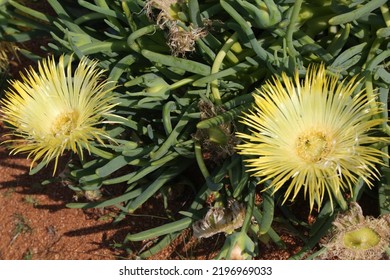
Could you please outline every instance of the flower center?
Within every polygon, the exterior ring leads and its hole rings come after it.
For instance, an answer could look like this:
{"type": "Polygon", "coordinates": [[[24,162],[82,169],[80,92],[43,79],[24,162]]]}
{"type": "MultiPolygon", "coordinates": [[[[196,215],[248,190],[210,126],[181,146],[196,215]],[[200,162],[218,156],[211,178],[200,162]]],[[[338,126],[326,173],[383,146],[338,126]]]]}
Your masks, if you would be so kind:
{"type": "Polygon", "coordinates": [[[344,244],[347,248],[364,250],[367,249],[371,248],[377,245],[380,241],[380,237],[375,231],[370,228],[366,227],[363,227],[363,228],[345,233],[343,240],[344,240],[344,244]]]}
{"type": "Polygon", "coordinates": [[[62,113],[57,116],[53,122],[51,127],[51,131],[55,136],[62,135],[70,135],[71,132],[76,128],[77,124],[78,115],[79,115],[77,111],[72,111],[68,112],[62,113]]]}
{"type": "Polygon", "coordinates": [[[311,163],[315,163],[320,161],[330,153],[332,146],[332,142],[329,135],[323,131],[315,130],[309,130],[302,133],[298,138],[296,144],[296,150],[299,157],[306,161],[311,163]]]}

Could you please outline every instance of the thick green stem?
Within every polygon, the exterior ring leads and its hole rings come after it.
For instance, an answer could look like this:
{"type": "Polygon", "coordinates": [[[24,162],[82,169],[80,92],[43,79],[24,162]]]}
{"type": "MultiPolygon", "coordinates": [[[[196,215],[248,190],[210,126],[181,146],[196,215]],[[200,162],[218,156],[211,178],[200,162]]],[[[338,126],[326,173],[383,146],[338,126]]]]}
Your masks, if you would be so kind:
{"type": "Polygon", "coordinates": [[[203,157],[200,143],[196,142],[195,143],[194,147],[195,151],[195,157],[199,168],[201,172],[205,179],[206,179],[211,176],[207,168],[203,159],[203,157]]]}
{"type": "Polygon", "coordinates": [[[386,4],[387,0],[372,0],[367,3],[354,10],[348,12],[343,14],[340,14],[330,19],[329,22],[330,25],[339,25],[354,21],[378,8],[385,4],[386,4]]]}
{"type": "Polygon", "coordinates": [[[286,40],[289,54],[294,57],[300,54],[295,50],[295,49],[293,45],[293,34],[295,31],[296,25],[299,18],[299,14],[301,6],[303,2],[303,0],[296,0],[294,4],[287,31],[286,36],[286,40]]]}
{"type": "Polygon", "coordinates": [[[343,211],[346,211],[348,209],[348,205],[346,201],[342,195],[343,194],[339,191],[340,192],[333,192],[333,194],[337,202],[343,211]]]}
{"type": "Polygon", "coordinates": [[[111,42],[109,41],[101,42],[91,43],[84,45],[79,48],[80,52],[84,55],[89,55],[97,53],[110,52],[130,51],[130,48],[125,41],[121,41],[117,40],[119,41],[115,41],[111,42]]]}
{"type": "Polygon", "coordinates": [[[114,158],[115,156],[111,153],[107,152],[96,147],[91,145],[89,148],[89,151],[94,154],[102,158],[107,159],[109,160],[114,158]]]}
{"type": "Polygon", "coordinates": [[[156,26],[154,25],[150,25],[141,28],[131,33],[127,40],[127,43],[130,48],[137,52],[141,52],[141,48],[137,43],[136,41],[141,37],[147,34],[151,33],[156,32],[156,26]]]}
{"type": "MultiPolygon", "coordinates": [[[[227,40],[217,55],[212,66],[211,70],[211,74],[217,73],[218,72],[227,53],[235,42],[237,42],[238,38],[238,33],[236,32],[227,40]]],[[[211,83],[211,89],[214,99],[215,104],[218,105],[222,105],[221,98],[218,87],[218,80],[213,80],[211,83]]]]}
{"type": "Polygon", "coordinates": [[[385,4],[383,4],[380,8],[382,15],[384,19],[385,23],[387,27],[390,27],[390,15],[389,8],[386,2],[385,4]]]}
{"type": "Polygon", "coordinates": [[[185,78],[174,83],[169,86],[169,89],[172,90],[179,88],[185,85],[195,81],[202,77],[203,76],[197,75],[192,75],[192,76],[185,78]]]}
{"type": "MultiPolygon", "coordinates": [[[[365,82],[365,88],[367,96],[368,101],[372,109],[376,110],[378,105],[376,101],[376,95],[374,92],[374,87],[372,78],[374,69],[380,62],[384,60],[390,56],[390,50],[386,50],[381,53],[378,56],[377,53],[383,41],[383,38],[376,38],[373,42],[371,48],[367,57],[366,63],[364,66],[368,72],[365,82]]],[[[385,121],[382,125],[382,129],[386,134],[390,135],[390,128],[385,121]]],[[[383,112],[381,116],[376,116],[377,118],[382,117],[386,119],[387,117],[383,115],[386,112],[383,112]]]]}
{"type": "Polygon", "coordinates": [[[225,1],[221,0],[220,4],[225,11],[235,20],[247,37],[252,47],[253,51],[257,54],[259,58],[267,62],[271,63],[275,62],[273,56],[264,49],[261,46],[257,40],[255,35],[252,29],[251,28],[251,24],[245,20],[245,18],[240,15],[232,6],[225,1]]]}
{"type": "Polygon", "coordinates": [[[248,195],[248,199],[245,217],[241,231],[246,233],[248,231],[251,224],[251,220],[253,215],[253,211],[255,202],[255,192],[256,188],[254,187],[253,186],[250,190],[250,192],[248,195]]]}

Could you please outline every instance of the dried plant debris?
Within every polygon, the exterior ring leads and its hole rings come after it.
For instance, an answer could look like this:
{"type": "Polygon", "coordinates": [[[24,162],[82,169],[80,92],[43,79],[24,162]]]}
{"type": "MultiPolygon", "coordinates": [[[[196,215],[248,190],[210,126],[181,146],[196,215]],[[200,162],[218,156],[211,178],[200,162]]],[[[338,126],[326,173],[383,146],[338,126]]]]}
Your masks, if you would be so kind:
{"type": "MultiPolygon", "coordinates": [[[[230,122],[228,123],[224,123],[220,125],[211,127],[206,129],[198,129],[194,135],[193,134],[194,139],[200,143],[204,152],[204,158],[212,160],[213,162],[217,164],[235,153],[235,147],[238,142],[238,140],[234,133],[235,129],[234,124],[230,122]]],[[[198,105],[201,115],[201,120],[205,120],[216,116],[226,111],[221,107],[215,106],[212,102],[208,101],[201,100],[198,105]]]]}
{"type": "Polygon", "coordinates": [[[390,213],[377,218],[363,216],[362,208],[356,203],[352,203],[349,211],[338,216],[333,223],[334,226],[332,231],[323,245],[326,249],[325,253],[320,256],[321,259],[363,260],[375,260],[388,258],[385,253],[390,243],[390,213]]]}
{"type": "Polygon", "coordinates": [[[231,234],[234,230],[240,228],[244,221],[246,208],[240,202],[234,201],[230,202],[227,208],[221,207],[214,207],[210,209],[205,215],[204,219],[198,221],[193,224],[193,235],[197,238],[207,238],[219,233],[223,232],[227,234],[231,234]]]}
{"type": "Polygon", "coordinates": [[[18,59],[18,54],[19,48],[16,44],[9,42],[2,41],[1,43],[0,41],[0,71],[2,71],[7,69],[11,60],[15,58],[18,59]]]}
{"type": "Polygon", "coordinates": [[[186,2],[179,0],[165,0],[161,1],[151,0],[146,3],[145,7],[146,13],[150,19],[155,20],[157,25],[163,30],[168,30],[168,39],[167,43],[170,48],[173,55],[176,56],[185,56],[186,52],[191,52],[195,50],[195,41],[200,38],[205,37],[208,33],[205,27],[195,27],[192,25],[186,25],[185,18],[186,2]],[[154,17],[153,8],[159,10],[157,17],[154,17]]]}
{"type": "Polygon", "coordinates": [[[200,38],[204,37],[208,32],[203,28],[194,28],[190,25],[189,30],[185,30],[181,27],[175,24],[174,24],[169,28],[168,44],[170,48],[173,55],[176,56],[185,56],[185,52],[191,52],[195,50],[195,41],[200,38]]]}

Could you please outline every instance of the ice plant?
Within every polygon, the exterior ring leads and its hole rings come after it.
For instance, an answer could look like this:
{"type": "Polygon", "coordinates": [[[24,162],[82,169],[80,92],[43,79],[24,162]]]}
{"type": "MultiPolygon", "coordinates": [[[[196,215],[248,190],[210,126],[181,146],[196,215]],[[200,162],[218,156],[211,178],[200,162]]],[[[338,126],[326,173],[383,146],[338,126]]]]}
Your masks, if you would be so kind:
{"type": "Polygon", "coordinates": [[[250,134],[240,133],[236,135],[245,142],[236,146],[239,153],[249,157],[246,161],[250,171],[255,176],[261,177],[260,183],[270,181],[269,187],[273,187],[275,192],[284,188],[284,203],[290,196],[293,201],[303,188],[304,195],[308,197],[311,211],[315,202],[320,207],[326,193],[332,203],[332,196],[340,199],[344,191],[352,192],[353,186],[361,177],[368,185],[372,185],[371,179],[377,178],[379,173],[375,165],[382,163],[381,158],[386,155],[371,144],[386,140],[373,135],[372,132],[376,126],[386,121],[379,114],[383,110],[381,104],[374,100],[369,99],[364,90],[355,93],[359,82],[355,76],[349,80],[338,81],[337,75],[329,75],[326,71],[324,65],[308,67],[305,78],[301,83],[297,71],[292,78],[283,73],[280,78],[276,77],[266,83],[255,96],[255,108],[243,117],[242,123],[249,127],[250,134]]]}
{"type": "Polygon", "coordinates": [[[322,245],[326,248],[326,252],[319,257],[323,259],[334,259],[334,258],[346,260],[370,260],[381,259],[386,256],[386,249],[390,244],[390,213],[378,218],[368,217],[363,216],[362,208],[356,203],[352,203],[349,211],[345,213],[339,214],[333,223],[333,229],[328,238],[329,240],[322,245]]]}
{"type": "Polygon", "coordinates": [[[11,88],[6,93],[5,99],[1,101],[1,115],[4,122],[8,124],[13,131],[11,139],[4,142],[9,143],[12,149],[11,153],[28,153],[28,158],[33,157],[32,164],[40,159],[46,164],[55,159],[54,173],[56,169],[58,160],[65,150],[70,150],[83,156],[83,149],[91,150],[91,141],[96,140],[102,144],[104,138],[110,138],[100,125],[105,122],[104,118],[110,114],[115,105],[113,102],[114,98],[111,92],[114,86],[111,82],[104,80],[103,75],[104,71],[97,68],[97,61],[89,61],[86,57],[82,58],[73,74],[71,63],[66,66],[62,55],[57,64],[54,58],[49,58],[38,64],[38,72],[31,68],[27,75],[22,75],[22,81],[17,80],[11,81],[11,88]]]}

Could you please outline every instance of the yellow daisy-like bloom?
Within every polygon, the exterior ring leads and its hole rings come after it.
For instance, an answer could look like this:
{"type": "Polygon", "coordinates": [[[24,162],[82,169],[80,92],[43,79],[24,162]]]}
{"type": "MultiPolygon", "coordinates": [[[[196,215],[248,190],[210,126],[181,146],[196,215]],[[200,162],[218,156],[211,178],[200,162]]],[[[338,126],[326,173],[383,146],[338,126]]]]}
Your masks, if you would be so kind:
{"type": "Polygon", "coordinates": [[[292,79],[283,73],[280,80],[276,76],[263,86],[258,95],[254,95],[255,101],[254,110],[246,114],[241,122],[251,129],[251,134],[236,133],[245,142],[237,146],[240,154],[250,156],[246,161],[250,172],[254,172],[254,176],[262,177],[260,183],[270,180],[270,187],[274,187],[274,193],[286,186],[284,203],[290,196],[293,201],[303,187],[304,194],[309,196],[310,209],[312,210],[315,201],[320,208],[326,192],[332,202],[332,196],[340,197],[343,191],[348,190],[352,193],[352,186],[361,178],[369,185],[373,185],[369,180],[378,175],[378,171],[374,165],[382,163],[381,159],[385,154],[370,144],[388,140],[373,136],[370,132],[374,127],[386,121],[378,115],[383,110],[381,105],[374,100],[369,100],[365,91],[353,95],[358,83],[355,77],[348,81],[339,82],[336,76],[331,76],[326,73],[324,65],[317,67],[309,67],[304,80],[301,84],[297,71],[292,79]]]}
{"type": "Polygon", "coordinates": [[[55,159],[54,173],[56,169],[58,160],[65,150],[70,150],[83,156],[83,147],[89,151],[91,146],[90,141],[95,140],[101,143],[103,138],[110,138],[103,129],[96,126],[106,122],[101,119],[111,114],[114,104],[114,96],[110,93],[114,87],[113,83],[103,79],[104,70],[98,69],[96,61],[89,60],[85,57],[81,59],[73,74],[71,64],[64,66],[64,57],[61,56],[57,65],[54,58],[49,58],[38,64],[38,72],[31,68],[26,77],[22,74],[22,81],[17,80],[11,82],[12,88],[6,94],[5,99],[1,101],[2,106],[1,111],[3,121],[9,124],[13,131],[11,140],[3,142],[10,144],[12,149],[11,154],[22,153],[28,153],[28,158],[33,157],[32,165],[40,159],[47,164],[50,160],[55,159]]]}

